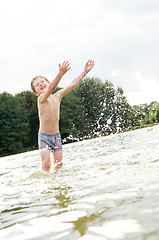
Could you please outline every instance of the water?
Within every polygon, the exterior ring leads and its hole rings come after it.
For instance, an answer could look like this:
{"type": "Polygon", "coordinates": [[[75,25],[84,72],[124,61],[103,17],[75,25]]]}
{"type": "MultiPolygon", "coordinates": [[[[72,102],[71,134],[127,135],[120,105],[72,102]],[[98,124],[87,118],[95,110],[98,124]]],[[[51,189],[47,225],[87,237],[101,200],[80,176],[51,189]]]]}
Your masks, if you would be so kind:
{"type": "Polygon", "coordinates": [[[65,240],[77,239],[84,240],[123,239],[148,240],[159,239],[159,125],[152,128],[147,128],[119,134],[84,141],[66,145],[63,146],[64,154],[64,164],[63,168],[56,172],[52,170],[51,174],[47,174],[41,171],[41,160],[39,155],[39,151],[35,151],[1,158],[0,183],[0,239],[25,240],[29,239],[34,240],[41,240],[45,239],[50,240],[56,239],[65,240]]]}

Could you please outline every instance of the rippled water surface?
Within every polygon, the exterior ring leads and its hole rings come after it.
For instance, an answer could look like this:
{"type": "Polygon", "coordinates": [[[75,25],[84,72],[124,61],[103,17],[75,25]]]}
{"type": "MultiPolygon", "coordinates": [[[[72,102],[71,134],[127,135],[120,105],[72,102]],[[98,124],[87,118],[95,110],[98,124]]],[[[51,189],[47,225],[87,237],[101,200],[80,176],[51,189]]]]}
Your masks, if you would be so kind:
{"type": "Polygon", "coordinates": [[[116,239],[155,240],[159,239],[159,126],[142,129],[115,135],[93,139],[66,145],[63,146],[64,154],[63,168],[56,172],[52,170],[49,175],[41,171],[41,162],[39,151],[35,151],[1,158],[0,179],[0,239],[25,240],[29,239],[33,240],[56,239],[72,239],[91,240],[116,239]]]}

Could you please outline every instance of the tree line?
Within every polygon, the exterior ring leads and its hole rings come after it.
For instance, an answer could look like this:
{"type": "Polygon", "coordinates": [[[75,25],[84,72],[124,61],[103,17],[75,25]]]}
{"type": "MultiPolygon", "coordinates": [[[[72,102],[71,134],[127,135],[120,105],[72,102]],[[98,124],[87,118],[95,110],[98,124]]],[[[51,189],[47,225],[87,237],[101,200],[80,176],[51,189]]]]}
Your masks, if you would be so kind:
{"type": "MultiPolygon", "coordinates": [[[[153,101],[150,105],[146,104],[133,106],[129,105],[122,88],[115,89],[114,85],[108,81],[103,82],[97,78],[85,78],[80,85],[62,99],[60,114],[60,131],[62,138],[65,143],[94,137],[127,130],[139,126],[146,124],[158,122],[159,120],[159,104],[153,101]]],[[[6,92],[0,94],[0,156],[3,156],[18,153],[29,150],[35,149],[38,147],[37,138],[39,123],[37,105],[37,97],[30,91],[24,91],[13,96],[13,95],[6,92]]],[[[56,91],[60,89],[58,87],[56,91]]]]}

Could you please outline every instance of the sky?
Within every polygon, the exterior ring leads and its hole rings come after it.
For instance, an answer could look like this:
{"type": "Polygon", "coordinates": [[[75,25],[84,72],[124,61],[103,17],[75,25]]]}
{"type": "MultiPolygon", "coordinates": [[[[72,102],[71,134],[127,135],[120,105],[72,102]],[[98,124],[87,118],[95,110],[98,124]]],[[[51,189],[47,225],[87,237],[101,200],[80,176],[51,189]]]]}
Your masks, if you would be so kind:
{"type": "Polygon", "coordinates": [[[107,80],[113,83],[115,88],[120,87],[124,90],[124,94],[131,105],[147,103],[154,101],[159,101],[159,29],[159,0],[81,0],[77,1],[73,0],[14,0],[0,0],[0,87],[0,93],[6,91],[13,94],[23,91],[30,90],[30,83],[32,78],[38,75],[46,76],[50,81],[55,77],[58,72],[58,65],[67,59],[71,65],[71,69],[64,75],[59,84],[60,87],[65,87],[82,71],[87,60],[92,58],[95,62],[95,66],[87,76],[100,78],[103,82],[107,80]]]}

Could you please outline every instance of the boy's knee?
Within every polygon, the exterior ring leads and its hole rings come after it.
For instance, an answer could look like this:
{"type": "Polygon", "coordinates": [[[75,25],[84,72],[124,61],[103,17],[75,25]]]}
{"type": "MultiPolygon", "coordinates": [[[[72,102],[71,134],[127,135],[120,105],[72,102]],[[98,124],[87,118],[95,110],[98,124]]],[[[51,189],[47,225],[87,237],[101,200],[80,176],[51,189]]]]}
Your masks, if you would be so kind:
{"type": "Polygon", "coordinates": [[[51,162],[49,161],[43,161],[43,165],[42,163],[43,167],[43,169],[49,171],[51,167],[51,162]]]}

